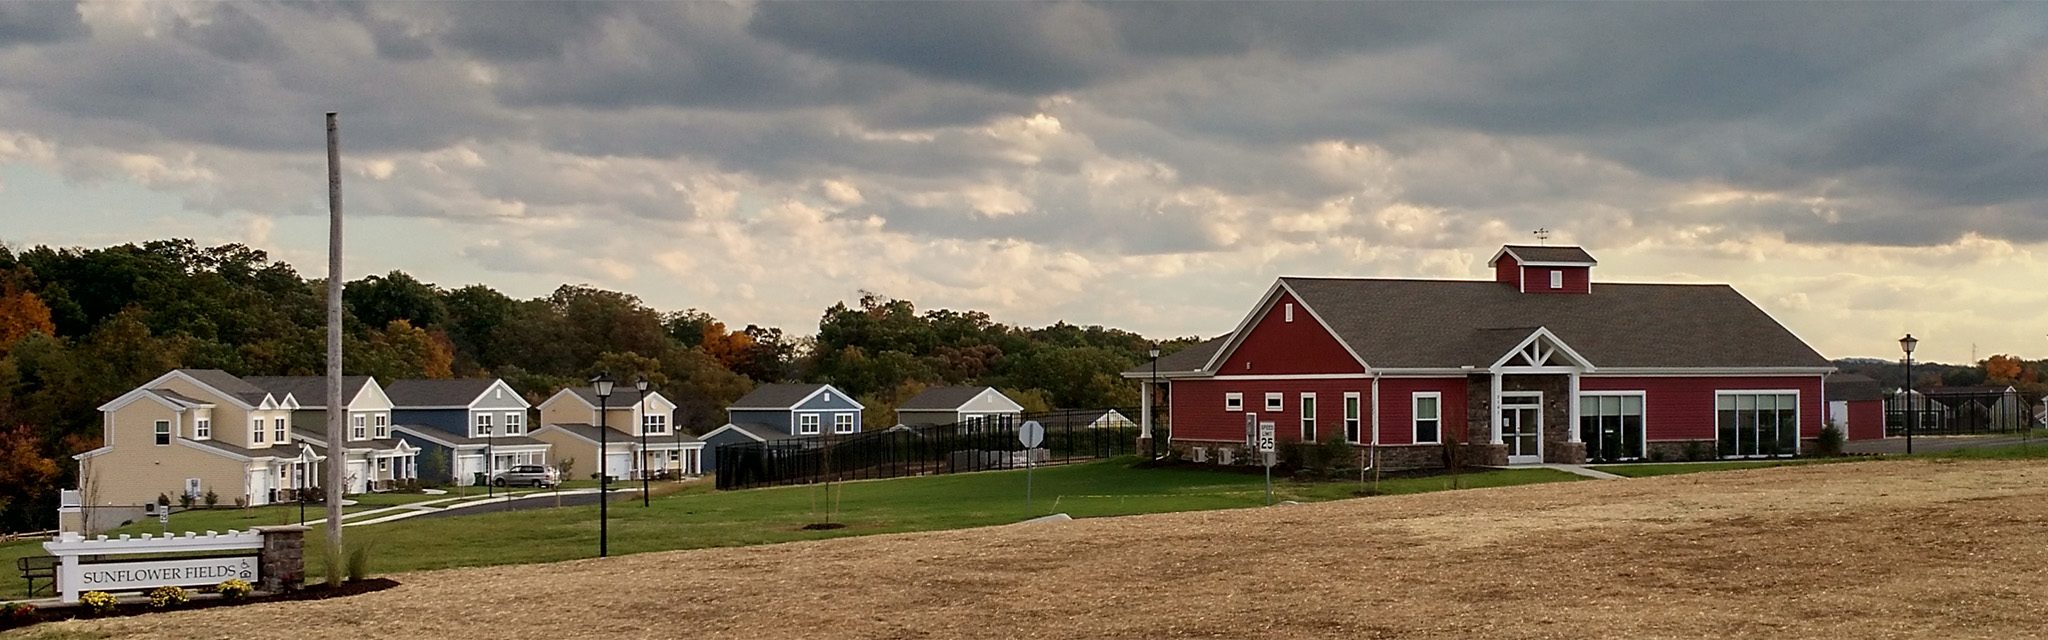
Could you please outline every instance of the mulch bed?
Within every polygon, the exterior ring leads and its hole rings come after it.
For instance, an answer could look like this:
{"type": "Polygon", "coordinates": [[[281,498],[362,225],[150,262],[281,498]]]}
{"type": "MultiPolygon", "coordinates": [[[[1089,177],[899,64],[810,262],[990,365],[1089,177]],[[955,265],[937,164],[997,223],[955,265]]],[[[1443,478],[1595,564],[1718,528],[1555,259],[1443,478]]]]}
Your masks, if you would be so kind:
{"type": "Polygon", "coordinates": [[[216,597],[197,597],[204,595],[192,590],[194,598],[185,604],[163,609],[152,607],[147,601],[119,603],[110,613],[98,614],[82,604],[38,609],[30,620],[23,620],[0,617],[0,631],[27,626],[38,623],[73,619],[126,617],[162,612],[191,610],[269,602],[310,601],[346,597],[390,589],[399,585],[398,581],[387,578],[370,578],[357,581],[347,582],[338,587],[315,586],[276,594],[253,595],[240,601],[216,597]]]}

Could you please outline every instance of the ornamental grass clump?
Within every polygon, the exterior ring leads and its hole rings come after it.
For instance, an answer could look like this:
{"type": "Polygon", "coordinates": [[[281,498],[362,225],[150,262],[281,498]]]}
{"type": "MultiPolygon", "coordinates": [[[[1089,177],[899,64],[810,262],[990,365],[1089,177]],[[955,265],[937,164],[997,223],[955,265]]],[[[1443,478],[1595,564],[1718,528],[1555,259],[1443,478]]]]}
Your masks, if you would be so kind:
{"type": "Polygon", "coordinates": [[[175,586],[162,586],[151,590],[148,594],[150,607],[160,609],[165,609],[186,604],[189,600],[189,594],[185,589],[175,586]]]}
{"type": "Polygon", "coordinates": [[[90,612],[97,614],[113,613],[117,604],[117,600],[112,594],[100,591],[87,591],[80,596],[80,602],[85,605],[90,612]]]}
{"type": "Polygon", "coordinates": [[[253,593],[253,586],[247,581],[237,578],[231,578],[216,586],[215,590],[224,600],[237,601],[245,599],[253,593]]]}

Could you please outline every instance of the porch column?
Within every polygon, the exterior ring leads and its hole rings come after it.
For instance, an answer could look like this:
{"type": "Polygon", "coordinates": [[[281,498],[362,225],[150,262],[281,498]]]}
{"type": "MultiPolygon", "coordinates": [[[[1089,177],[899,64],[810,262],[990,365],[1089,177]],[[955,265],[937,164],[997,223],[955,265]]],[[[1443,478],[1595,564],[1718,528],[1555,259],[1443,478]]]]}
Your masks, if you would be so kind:
{"type": "Polygon", "coordinates": [[[1494,371],[1491,376],[1489,412],[1490,426],[1490,443],[1494,445],[1500,445],[1504,444],[1502,432],[1502,413],[1500,405],[1502,397],[1503,375],[1498,371],[1494,371]]]}
{"type": "Polygon", "coordinates": [[[1141,380],[1141,418],[1139,439],[1144,440],[1152,438],[1153,402],[1154,387],[1150,380],[1141,380]]]}
{"type": "Polygon", "coordinates": [[[1578,443],[1582,441],[1581,432],[1578,426],[1580,422],[1580,374],[1575,371],[1568,375],[1568,423],[1566,427],[1568,438],[1567,443],[1578,443]]]}

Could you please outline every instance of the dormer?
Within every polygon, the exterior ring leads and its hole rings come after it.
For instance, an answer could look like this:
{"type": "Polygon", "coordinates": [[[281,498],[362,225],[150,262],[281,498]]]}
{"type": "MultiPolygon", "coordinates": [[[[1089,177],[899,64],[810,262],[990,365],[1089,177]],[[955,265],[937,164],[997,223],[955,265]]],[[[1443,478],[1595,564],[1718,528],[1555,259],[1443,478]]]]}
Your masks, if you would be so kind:
{"type": "Polygon", "coordinates": [[[1578,246],[1535,246],[1505,245],[1487,264],[1496,271],[1496,281],[1514,287],[1521,293],[1588,294],[1591,286],[1590,271],[1598,262],[1578,246]]]}

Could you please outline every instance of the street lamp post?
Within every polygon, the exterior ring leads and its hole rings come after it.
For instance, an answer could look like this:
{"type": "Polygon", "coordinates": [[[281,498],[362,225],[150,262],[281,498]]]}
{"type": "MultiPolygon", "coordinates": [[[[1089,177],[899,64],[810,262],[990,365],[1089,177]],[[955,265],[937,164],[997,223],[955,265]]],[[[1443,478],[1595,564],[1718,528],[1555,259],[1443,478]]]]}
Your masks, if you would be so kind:
{"type": "Polygon", "coordinates": [[[598,453],[600,468],[600,490],[599,494],[600,514],[600,534],[599,557],[606,557],[608,552],[608,446],[607,401],[613,390],[614,382],[607,373],[601,373],[590,380],[595,394],[598,398],[600,411],[599,416],[600,447],[598,453]]]}
{"type": "Polygon", "coordinates": [[[490,424],[485,432],[487,439],[485,469],[482,479],[487,488],[487,497],[494,496],[495,451],[494,451],[496,424],[490,424]]]}
{"type": "Polygon", "coordinates": [[[299,506],[300,525],[304,526],[306,519],[305,511],[308,495],[307,486],[312,475],[312,455],[310,449],[303,449],[299,458],[300,462],[298,472],[297,490],[299,506]]]}
{"type": "Polygon", "coordinates": [[[1918,340],[1909,333],[1899,341],[1905,356],[1905,372],[1906,376],[1904,397],[1907,416],[1905,427],[1906,433],[1906,451],[1909,455],[1913,453],[1913,436],[1917,420],[1917,413],[1914,409],[1913,396],[1912,361],[1912,355],[1917,345],[1918,340]]]}
{"type": "MultiPolygon", "coordinates": [[[[1150,384],[1147,389],[1147,407],[1153,414],[1149,420],[1155,431],[1160,427],[1156,416],[1157,412],[1158,364],[1160,351],[1155,344],[1149,351],[1151,374],[1150,384]]],[[[1149,456],[1154,459],[1158,458],[1157,451],[1158,433],[1153,433],[1149,439],[1150,447],[1149,456]]]]}
{"type": "Polygon", "coordinates": [[[644,375],[636,377],[635,386],[638,392],[638,412],[640,416],[639,434],[640,442],[640,449],[638,456],[643,484],[643,507],[650,506],[649,491],[649,475],[647,467],[647,440],[648,422],[645,415],[646,408],[645,399],[649,385],[648,379],[644,375]]]}

